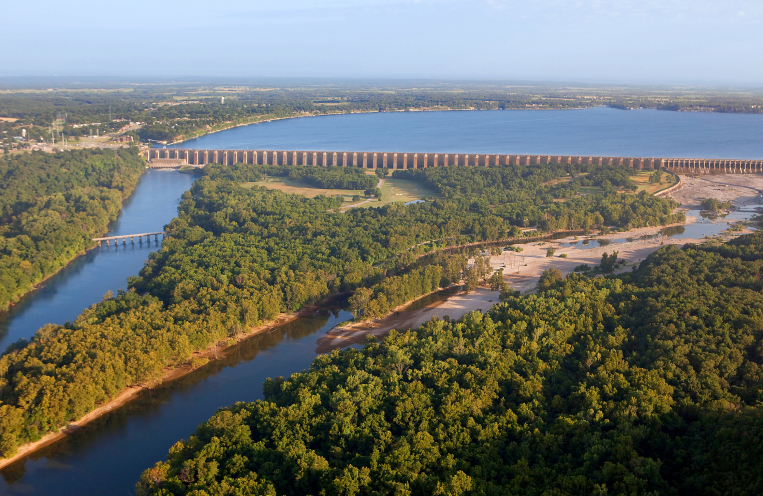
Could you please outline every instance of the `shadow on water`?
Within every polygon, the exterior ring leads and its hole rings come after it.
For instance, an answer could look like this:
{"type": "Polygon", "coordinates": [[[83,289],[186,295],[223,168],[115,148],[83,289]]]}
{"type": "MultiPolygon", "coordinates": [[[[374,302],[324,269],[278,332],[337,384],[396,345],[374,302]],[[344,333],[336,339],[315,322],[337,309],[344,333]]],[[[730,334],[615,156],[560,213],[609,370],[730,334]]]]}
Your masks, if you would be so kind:
{"type": "MultiPolygon", "coordinates": [[[[689,224],[672,226],[662,228],[657,234],[643,235],[637,239],[644,240],[653,239],[661,237],[676,239],[701,239],[722,234],[732,223],[751,219],[758,212],[754,210],[739,210],[726,214],[717,216],[713,215],[703,215],[697,210],[687,210],[687,217],[695,217],[700,220],[689,224]]],[[[634,237],[612,239],[590,239],[561,243],[560,247],[575,247],[579,249],[590,249],[628,242],[634,242],[634,237]]]]}
{"type": "Polygon", "coordinates": [[[662,236],[671,237],[676,237],[685,233],[686,231],[685,226],[671,226],[665,228],[661,230],[659,234],[662,236]]]}
{"type": "Polygon", "coordinates": [[[338,323],[352,316],[341,307],[347,302],[339,301],[298,319],[246,340],[229,349],[217,360],[169,383],[145,390],[132,401],[84,426],[75,433],[56,442],[1,470],[4,483],[0,483],[0,493],[21,494],[133,494],[135,483],[144,469],[165,458],[170,447],[180,439],[186,438],[218,409],[240,401],[253,401],[262,398],[262,384],[267,377],[287,376],[308,368],[316,356],[315,341],[338,323]]]}

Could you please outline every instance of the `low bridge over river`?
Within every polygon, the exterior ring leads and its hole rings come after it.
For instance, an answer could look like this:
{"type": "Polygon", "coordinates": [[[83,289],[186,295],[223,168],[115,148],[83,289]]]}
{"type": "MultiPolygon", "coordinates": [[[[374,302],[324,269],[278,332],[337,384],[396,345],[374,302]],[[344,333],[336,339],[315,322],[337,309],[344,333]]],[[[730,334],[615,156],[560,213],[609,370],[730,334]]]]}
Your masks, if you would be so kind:
{"type": "Polygon", "coordinates": [[[122,235],[102,237],[98,238],[93,238],[93,241],[98,243],[99,247],[104,240],[108,247],[112,239],[117,246],[120,239],[124,245],[129,238],[134,245],[135,242],[135,238],[138,238],[138,242],[142,242],[144,235],[149,242],[152,235],[157,242],[159,234],[164,237],[165,232],[161,231],[159,232],[154,232],[122,235]]]}
{"type": "Polygon", "coordinates": [[[763,172],[763,160],[679,158],[652,158],[540,155],[525,155],[400,152],[294,151],[165,149],[147,149],[144,154],[151,167],[178,167],[185,164],[199,167],[209,163],[229,165],[240,163],[263,165],[282,165],[347,166],[365,168],[413,169],[451,165],[472,166],[484,166],[514,164],[519,165],[541,165],[553,163],[607,165],[630,167],[641,169],[665,169],[679,173],[703,174],[722,173],[752,173],[763,172]]]}

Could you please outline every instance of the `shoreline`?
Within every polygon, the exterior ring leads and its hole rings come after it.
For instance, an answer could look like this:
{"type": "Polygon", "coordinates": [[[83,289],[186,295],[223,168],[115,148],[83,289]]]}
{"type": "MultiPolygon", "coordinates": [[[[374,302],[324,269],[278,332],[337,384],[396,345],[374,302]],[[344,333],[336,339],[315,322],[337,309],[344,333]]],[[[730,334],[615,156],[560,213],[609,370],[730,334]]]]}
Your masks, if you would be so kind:
{"type": "Polygon", "coordinates": [[[162,376],[155,384],[149,385],[142,384],[128,386],[110,400],[100,405],[80,418],[71,422],[55,431],[47,434],[37,441],[18,446],[17,453],[11,457],[0,459],[0,470],[69,435],[74,433],[87,424],[107,413],[119,408],[136,399],[140,392],[151,389],[153,385],[169,383],[205,366],[215,360],[216,355],[220,354],[224,355],[227,351],[243,341],[300,318],[304,313],[315,309],[318,305],[312,305],[293,313],[287,314],[281,314],[274,320],[256,327],[251,328],[248,332],[241,332],[227,340],[221,340],[211,344],[205,349],[192,353],[192,358],[208,358],[208,362],[195,368],[188,363],[177,366],[164,368],[162,376]],[[219,343],[226,343],[222,347],[219,343]]]}
{"type": "MultiPolygon", "coordinates": [[[[503,275],[512,288],[526,294],[534,290],[534,284],[542,271],[550,264],[565,274],[571,272],[574,265],[594,261],[600,258],[602,252],[618,249],[629,263],[616,272],[626,270],[665,244],[704,243],[707,239],[684,238],[642,239],[585,249],[575,247],[558,247],[557,255],[563,253],[579,255],[571,258],[545,257],[546,244],[544,240],[563,232],[568,236],[555,239],[550,243],[563,243],[575,238],[574,232],[561,231],[531,238],[511,238],[524,241],[523,255],[507,252],[489,257],[492,266],[506,266],[506,261],[501,262],[501,258],[518,256],[530,258],[524,269],[503,275]]],[[[368,333],[380,337],[399,325],[418,319],[430,320],[432,315],[444,311],[455,320],[472,310],[479,309],[486,304],[488,309],[499,302],[499,293],[479,286],[474,292],[465,294],[456,294],[402,315],[396,314],[417,301],[447,288],[440,288],[398,306],[385,317],[374,322],[355,323],[329,330],[326,337],[319,339],[317,352],[333,350],[361,342],[368,333]],[[360,326],[379,324],[370,329],[359,329],[360,326]],[[334,330],[351,332],[343,334],[331,334],[334,330]]],[[[0,459],[0,469],[7,467],[55,441],[75,432],[88,423],[136,398],[139,392],[152,386],[134,385],[127,387],[113,398],[80,418],[34,442],[19,446],[16,454],[10,458],[0,459]]],[[[275,320],[240,333],[231,338],[213,343],[203,350],[192,353],[193,357],[207,358],[211,362],[218,352],[224,353],[242,341],[297,319],[306,313],[320,307],[336,295],[332,295],[321,301],[290,314],[280,314],[275,320]]],[[[686,221],[665,226],[645,227],[603,235],[596,235],[592,240],[621,238],[625,236],[635,238],[657,232],[666,227],[691,225],[698,220],[694,217],[687,217],[686,221]]],[[[189,363],[165,368],[158,383],[170,382],[206,365],[193,368],[189,363]]],[[[680,195],[690,196],[695,179],[687,182],[680,195]]],[[[753,197],[744,202],[744,197],[737,195],[733,199],[740,207],[752,203],[753,197]]],[[[486,245],[507,243],[508,239],[495,241],[472,243],[486,245]]],[[[745,183],[741,188],[761,191],[745,183]]],[[[715,185],[733,188],[733,184],[714,183],[715,185]]],[[[441,248],[460,249],[467,245],[441,248]]],[[[400,325],[400,329],[409,329],[407,325],[400,325]]]]}
{"type": "MultiPolygon", "coordinates": [[[[508,258],[519,258],[522,262],[516,265],[517,271],[504,273],[504,281],[523,295],[531,294],[535,289],[538,280],[543,271],[552,268],[558,269],[566,276],[578,265],[586,264],[597,267],[603,252],[619,251],[618,259],[626,262],[615,270],[615,274],[624,272],[639,264],[652,253],[666,245],[704,244],[714,238],[671,238],[662,236],[652,237],[665,228],[696,224],[699,218],[687,215],[686,221],[663,226],[645,227],[602,235],[597,234],[579,239],[573,234],[544,242],[539,236],[522,243],[523,253],[507,252],[489,257],[492,269],[509,268],[508,258]],[[562,247],[561,243],[620,239],[624,238],[632,240],[587,248],[575,246],[562,247]],[[546,257],[545,250],[553,246],[556,252],[554,257],[546,257]]],[[[499,292],[493,291],[482,285],[469,294],[460,292],[420,308],[402,313],[404,309],[428,294],[400,305],[382,318],[338,326],[328,331],[327,336],[318,340],[316,352],[326,352],[364,342],[367,335],[383,337],[393,329],[401,331],[418,327],[435,316],[442,318],[446,315],[456,321],[470,311],[477,310],[485,311],[494,305],[500,303],[499,292]]],[[[734,202],[743,207],[750,201],[738,196],[734,202]]],[[[750,186],[740,186],[747,189],[758,189],[750,186]]],[[[736,236],[722,236],[728,240],[736,236]]]]}
{"type": "MultiPolygon", "coordinates": [[[[11,300],[5,308],[0,308],[0,315],[9,316],[12,308],[19,304],[24,299],[32,296],[35,292],[44,287],[45,283],[65,269],[80,257],[86,254],[93,249],[100,247],[97,243],[92,246],[84,248],[76,252],[76,254],[68,260],[59,268],[39,281],[32,284],[30,289],[17,297],[11,300]]],[[[128,194],[121,200],[119,209],[114,219],[108,221],[103,234],[108,234],[108,225],[118,220],[126,203],[137,189],[138,183],[148,169],[143,169],[135,185],[130,190],[128,194]]],[[[0,350],[1,354],[6,350],[0,350]]]]}
{"type": "Polygon", "coordinates": [[[383,337],[392,329],[403,331],[419,327],[430,320],[434,313],[441,313],[448,316],[454,322],[470,311],[479,309],[485,311],[495,304],[500,302],[499,296],[501,292],[492,290],[483,285],[468,293],[457,290],[463,285],[459,284],[453,284],[447,288],[441,288],[416,298],[400,305],[381,318],[367,320],[334,327],[327,332],[326,336],[318,339],[316,353],[320,354],[343,348],[350,345],[363,343],[367,336],[383,337]],[[454,293],[420,308],[407,311],[405,309],[420,300],[438,293],[455,289],[454,293]]]}
{"type": "Polygon", "coordinates": [[[435,112],[468,111],[503,111],[522,110],[539,111],[562,110],[582,110],[599,107],[606,107],[606,105],[593,105],[595,106],[584,107],[560,108],[556,109],[552,108],[528,108],[486,109],[474,109],[432,108],[423,108],[401,109],[389,110],[381,111],[377,110],[332,112],[320,114],[311,114],[295,115],[284,117],[276,117],[232,125],[225,128],[204,133],[197,136],[186,138],[163,145],[164,146],[171,146],[207,136],[220,132],[240,127],[282,120],[313,117],[360,114],[389,113],[400,112],[435,112]]]}

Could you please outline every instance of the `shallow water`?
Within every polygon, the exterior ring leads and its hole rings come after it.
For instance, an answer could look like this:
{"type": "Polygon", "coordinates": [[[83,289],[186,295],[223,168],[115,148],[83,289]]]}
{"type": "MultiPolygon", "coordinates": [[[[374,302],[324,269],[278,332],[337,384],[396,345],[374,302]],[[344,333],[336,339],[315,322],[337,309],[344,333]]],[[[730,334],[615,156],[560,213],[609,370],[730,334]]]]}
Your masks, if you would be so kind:
{"type": "Polygon", "coordinates": [[[678,226],[671,226],[663,228],[656,234],[644,235],[638,238],[629,237],[609,239],[591,238],[568,242],[560,243],[559,247],[571,247],[584,250],[636,241],[638,239],[652,239],[660,237],[675,239],[701,239],[720,235],[736,222],[749,220],[754,216],[759,214],[755,211],[748,209],[740,209],[726,215],[714,216],[702,215],[699,210],[690,210],[686,212],[687,217],[695,217],[699,220],[689,224],[678,226]]]}

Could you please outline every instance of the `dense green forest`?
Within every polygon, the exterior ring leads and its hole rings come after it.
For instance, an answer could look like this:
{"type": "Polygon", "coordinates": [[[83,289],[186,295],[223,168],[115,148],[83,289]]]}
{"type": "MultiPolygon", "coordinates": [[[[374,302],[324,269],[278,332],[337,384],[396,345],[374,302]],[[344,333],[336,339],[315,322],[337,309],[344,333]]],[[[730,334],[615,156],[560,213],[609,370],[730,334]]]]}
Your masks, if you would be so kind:
{"type": "Polygon", "coordinates": [[[194,436],[171,447],[167,460],[144,472],[138,485],[139,494],[218,495],[386,494],[579,495],[630,494],[635,495],[762,494],[763,486],[763,234],[755,232],[718,247],[688,245],[681,249],[669,245],[648,257],[636,270],[625,275],[591,278],[575,274],[543,285],[535,295],[508,298],[485,315],[473,311],[456,324],[434,319],[418,330],[391,334],[383,341],[318,357],[307,371],[265,382],[265,400],[225,408],[198,428],[194,436]]]}
{"type": "Polygon", "coordinates": [[[145,166],[137,148],[117,150],[89,150],[61,152],[54,154],[37,152],[14,155],[0,161],[0,310],[31,290],[34,284],[56,272],[84,249],[93,246],[91,238],[104,232],[108,223],[116,218],[124,199],[132,192],[145,166]]]}
{"type": "MultiPolygon", "coordinates": [[[[672,213],[676,202],[643,194],[627,195],[609,191],[558,202],[552,197],[568,185],[548,186],[545,181],[580,173],[578,166],[510,166],[497,168],[506,180],[503,187],[520,196],[520,190],[530,189],[527,197],[515,203],[483,205],[479,193],[407,206],[396,202],[377,208],[355,208],[339,214],[340,199],[321,196],[308,198],[259,187],[245,188],[240,183],[261,173],[259,166],[240,165],[234,168],[210,164],[182,199],[178,217],[169,223],[161,251],[152,253],[140,275],[129,280],[130,290],[102,300],[66,326],[46,326],[29,343],[19,342],[0,358],[0,447],[3,457],[12,454],[20,443],[33,440],[73,419],[79,418],[129,385],[160,380],[164,367],[187,363],[195,350],[205,349],[214,343],[234,339],[238,333],[275,317],[282,312],[294,312],[329,295],[371,287],[377,295],[399,289],[409,296],[434,287],[437,269],[423,269],[418,257],[435,249],[472,243],[496,241],[523,234],[518,226],[528,224],[542,230],[673,223],[683,217],[672,213]]],[[[459,263],[440,263],[440,284],[462,277],[459,263]]],[[[495,172],[490,168],[470,168],[474,192],[495,172]]],[[[330,175],[332,170],[312,168],[330,175]]],[[[603,168],[617,175],[617,168],[603,168]]]]}

